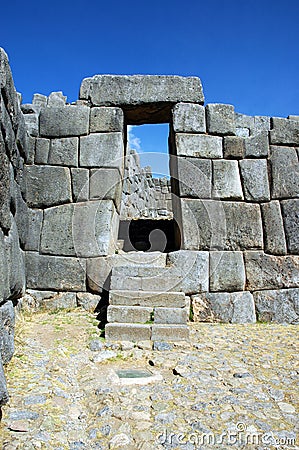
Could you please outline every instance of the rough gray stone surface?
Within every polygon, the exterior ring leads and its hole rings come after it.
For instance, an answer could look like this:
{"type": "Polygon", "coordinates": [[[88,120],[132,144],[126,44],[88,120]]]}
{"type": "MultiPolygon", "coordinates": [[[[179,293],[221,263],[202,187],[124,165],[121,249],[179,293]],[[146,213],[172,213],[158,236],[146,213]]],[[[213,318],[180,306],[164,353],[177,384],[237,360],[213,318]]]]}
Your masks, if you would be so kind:
{"type": "Polygon", "coordinates": [[[222,138],[217,136],[211,136],[203,134],[191,134],[175,133],[175,141],[177,156],[186,156],[198,158],[222,158],[223,154],[222,145],[222,138]]]}
{"type": "Polygon", "coordinates": [[[212,195],[216,198],[242,200],[243,198],[243,194],[239,170],[238,162],[231,160],[214,160],[213,163],[213,191],[212,195]]]}
{"type": "Polygon", "coordinates": [[[165,307],[166,304],[169,307],[178,308],[182,308],[186,306],[186,301],[184,292],[167,292],[139,291],[117,290],[111,290],[110,292],[109,301],[110,305],[129,306],[154,307],[165,307]]]}
{"type": "Polygon", "coordinates": [[[221,291],[226,292],[230,292],[241,291],[245,289],[245,283],[246,279],[245,270],[242,252],[217,252],[210,252],[210,291],[213,292],[221,291]]]}
{"type": "Polygon", "coordinates": [[[9,297],[10,293],[9,275],[10,271],[10,267],[8,267],[7,260],[7,255],[4,237],[4,235],[0,227],[0,298],[2,302],[3,298],[5,300],[9,297]]]}
{"type": "Polygon", "coordinates": [[[293,254],[299,254],[299,199],[291,199],[289,200],[285,200],[281,202],[284,223],[285,227],[285,231],[287,243],[288,251],[293,254]]]}
{"type": "Polygon", "coordinates": [[[61,107],[47,107],[42,109],[39,118],[39,131],[41,137],[58,137],[79,136],[88,134],[89,128],[89,115],[90,109],[85,106],[63,106],[61,107]]]}
{"type": "Polygon", "coordinates": [[[276,199],[294,197],[299,197],[299,165],[298,156],[295,148],[271,146],[271,152],[270,161],[272,172],[272,197],[276,199]]]}
{"type": "Polygon", "coordinates": [[[0,162],[1,166],[0,189],[0,224],[3,229],[8,230],[10,227],[10,184],[10,172],[9,159],[5,153],[5,149],[4,142],[2,146],[0,137],[0,162]]]}
{"type": "Polygon", "coordinates": [[[236,323],[252,323],[256,322],[256,316],[254,302],[252,294],[248,292],[239,292],[235,293],[205,293],[192,296],[192,302],[194,314],[194,321],[211,322],[236,323]]]}
{"type": "Polygon", "coordinates": [[[0,407],[8,403],[9,399],[8,391],[7,389],[7,385],[3,368],[3,366],[1,358],[0,359],[0,407]]]}
{"type": "Polygon", "coordinates": [[[43,293],[40,291],[38,301],[35,296],[34,292],[31,292],[31,296],[33,296],[37,300],[39,304],[39,309],[50,311],[56,311],[62,309],[72,309],[76,308],[77,304],[76,299],[76,292],[62,292],[58,293],[54,291],[51,296],[47,295],[43,297],[43,293]]]}
{"type": "Polygon", "coordinates": [[[88,311],[94,312],[101,300],[101,296],[97,295],[87,292],[78,292],[77,295],[77,305],[88,311]]]}
{"type": "Polygon", "coordinates": [[[95,133],[85,137],[80,138],[80,165],[83,167],[101,167],[118,168],[122,174],[124,162],[123,160],[124,154],[122,133],[118,132],[113,133],[95,133]]]}
{"type": "Polygon", "coordinates": [[[14,351],[14,338],[15,318],[15,314],[14,307],[12,301],[8,301],[0,306],[0,359],[2,359],[3,364],[7,364],[11,359],[13,355],[14,351]]]}
{"type": "Polygon", "coordinates": [[[109,341],[118,340],[127,341],[146,341],[150,340],[151,336],[151,325],[140,324],[112,323],[108,323],[105,328],[105,338],[109,341]]]}
{"type": "Polygon", "coordinates": [[[86,291],[86,263],[84,259],[80,259],[69,257],[47,256],[32,252],[26,252],[26,263],[27,285],[28,289],[67,291],[86,291]]]}
{"type": "Polygon", "coordinates": [[[124,116],[123,112],[121,108],[107,107],[95,107],[91,108],[90,115],[90,127],[89,129],[90,133],[107,132],[123,132],[124,128],[124,116]]]}
{"type": "Polygon", "coordinates": [[[159,308],[155,308],[154,311],[154,323],[157,324],[186,324],[189,318],[190,310],[191,309],[186,307],[184,308],[176,308],[163,307],[159,308]]]}
{"type": "Polygon", "coordinates": [[[73,197],[74,202],[87,201],[89,198],[89,171],[88,169],[78,168],[71,168],[72,189],[73,197]]]}
{"type": "Polygon", "coordinates": [[[189,341],[189,329],[187,325],[181,325],[173,324],[169,325],[161,324],[154,324],[152,327],[151,340],[155,342],[156,341],[161,342],[165,341],[168,342],[185,341],[189,341]]]}
{"type": "Polygon", "coordinates": [[[263,222],[264,235],[265,251],[272,254],[277,255],[285,255],[287,252],[285,235],[283,222],[280,205],[279,201],[275,200],[267,203],[262,204],[261,207],[263,222]]]}
{"type": "Polygon", "coordinates": [[[106,169],[103,168],[99,169],[92,169],[90,172],[90,200],[99,199],[110,199],[114,200],[116,206],[119,210],[121,200],[122,192],[121,177],[118,169],[106,169]]]}
{"type": "Polygon", "coordinates": [[[111,257],[101,257],[97,258],[93,258],[87,259],[87,283],[89,290],[95,293],[102,293],[103,287],[107,290],[109,289],[110,279],[110,274],[112,269],[112,265],[110,262],[111,257]]]}
{"type": "Polygon", "coordinates": [[[235,121],[236,127],[241,128],[245,128],[249,129],[249,130],[254,128],[254,117],[239,113],[235,113],[235,121]]]}
{"type": "Polygon", "coordinates": [[[18,236],[20,240],[20,244],[23,249],[29,237],[28,235],[29,229],[28,230],[29,224],[29,210],[21,192],[19,185],[15,181],[13,184],[14,188],[14,192],[12,195],[11,201],[15,203],[15,212],[14,217],[17,227],[18,232],[18,236]]]}
{"type": "Polygon", "coordinates": [[[106,255],[112,251],[113,242],[112,241],[111,231],[115,225],[116,216],[113,202],[108,200],[87,202],[82,203],[63,205],[45,210],[41,240],[41,252],[45,254],[68,256],[93,257],[106,255]]]}
{"type": "Polygon", "coordinates": [[[42,107],[46,107],[47,103],[47,96],[37,93],[33,95],[33,98],[32,103],[35,108],[40,110],[42,107]]]}
{"type": "Polygon", "coordinates": [[[180,290],[181,290],[188,295],[195,293],[208,291],[209,275],[209,257],[208,252],[178,250],[168,254],[167,264],[171,269],[171,273],[182,276],[182,280],[180,284],[180,290]]]}
{"type": "Polygon", "coordinates": [[[24,114],[24,118],[27,130],[28,130],[29,134],[36,137],[37,135],[38,137],[39,127],[38,115],[33,113],[31,114],[24,114]]]}
{"type": "Polygon", "coordinates": [[[179,103],[175,105],[172,111],[173,119],[173,128],[175,132],[192,133],[205,133],[206,129],[205,108],[200,105],[192,103],[179,103]]]}
{"type": "Polygon", "coordinates": [[[140,105],[150,103],[169,102],[167,103],[189,102],[202,104],[204,100],[200,79],[193,77],[166,76],[158,75],[136,75],[130,76],[108,75],[95,75],[94,77],[83,79],[80,90],[80,99],[91,100],[92,104],[96,106],[127,105],[140,105]]]}
{"type": "Polygon", "coordinates": [[[26,166],[26,180],[27,202],[30,207],[37,208],[57,205],[70,202],[72,198],[71,189],[71,179],[69,169],[63,167],[41,166],[26,166]]]}
{"type": "Polygon", "coordinates": [[[254,126],[252,130],[251,131],[252,134],[257,134],[262,131],[269,131],[271,127],[270,121],[270,117],[264,116],[255,116],[254,119],[254,126]]]}
{"type": "Polygon", "coordinates": [[[231,159],[243,159],[245,154],[245,143],[243,138],[238,136],[226,136],[225,135],[223,145],[224,143],[224,158],[231,159]]]}
{"type": "Polygon", "coordinates": [[[255,157],[257,158],[268,157],[269,151],[269,143],[268,132],[263,131],[255,135],[249,137],[245,139],[245,157],[255,157]]]}
{"type": "Polygon", "coordinates": [[[259,205],[239,202],[225,202],[205,200],[187,199],[181,199],[182,210],[183,244],[185,249],[192,250],[239,250],[263,248],[263,236],[261,215],[259,205]]]}
{"type": "Polygon", "coordinates": [[[299,145],[299,126],[298,121],[294,120],[287,119],[281,118],[272,118],[272,129],[270,132],[270,136],[271,144],[279,145],[283,144],[284,145],[299,145]]]}
{"type": "Polygon", "coordinates": [[[268,175],[267,159],[261,159],[257,160],[253,159],[245,159],[240,162],[241,175],[243,186],[245,199],[249,201],[253,201],[257,202],[270,200],[270,193],[268,175]]]}
{"type": "Polygon", "coordinates": [[[51,92],[47,99],[47,106],[50,107],[56,107],[65,106],[67,98],[68,97],[64,96],[62,92],[60,91],[56,92],[51,92]]]}
{"type": "Polygon", "coordinates": [[[184,157],[178,157],[175,162],[177,166],[177,173],[175,177],[178,182],[179,188],[179,195],[182,197],[207,198],[211,198],[212,176],[212,163],[209,159],[204,159],[184,157]]]}
{"type": "Polygon", "coordinates": [[[107,318],[108,322],[121,323],[144,323],[151,321],[152,314],[153,312],[153,308],[149,307],[130,306],[126,306],[110,305],[107,310],[107,318]]]}
{"type": "Polygon", "coordinates": [[[295,324],[299,324],[299,289],[294,288],[292,289],[270,290],[266,290],[254,292],[254,298],[258,319],[263,322],[291,323],[295,324]]]}
{"type": "Polygon", "coordinates": [[[10,295],[8,296],[13,299],[17,299],[21,297],[25,290],[25,270],[24,266],[23,253],[21,249],[20,249],[18,232],[15,220],[12,217],[12,225],[10,230],[8,236],[4,238],[4,242],[6,255],[7,272],[8,274],[10,295]]]}
{"type": "Polygon", "coordinates": [[[45,138],[36,138],[35,143],[35,164],[47,164],[48,162],[49,153],[50,149],[50,140],[45,138]]]}
{"type": "Polygon", "coordinates": [[[279,289],[293,287],[299,287],[299,256],[273,256],[257,251],[249,251],[244,253],[245,266],[247,281],[246,288],[249,290],[272,289],[279,289]]]}
{"type": "Polygon", "coordinates": [[[78,147],[79,139],[76,137],[71,137],[67,138],[53,139],[51,141],[48,163],[51,165],[74,166],[74,167],[78,166],[78,147]]]}
{"type": "Polygon", "coordinates": [[[207,104],[206,109],[207,131],[212,134],[227,135],[234,135],[236,130],[235,125],[235,119],[234,106],[226,104],[207,104]]]}
{"type": "Polygon", "coordinates": [[[43,210],[37,209],[33,209],[29,208],[28,211],[28,230],[27,237],[25,245],[25,250],[30,251],[39,251],[40,245],[40,240],[42,224],[43,216],[43,210]]]}

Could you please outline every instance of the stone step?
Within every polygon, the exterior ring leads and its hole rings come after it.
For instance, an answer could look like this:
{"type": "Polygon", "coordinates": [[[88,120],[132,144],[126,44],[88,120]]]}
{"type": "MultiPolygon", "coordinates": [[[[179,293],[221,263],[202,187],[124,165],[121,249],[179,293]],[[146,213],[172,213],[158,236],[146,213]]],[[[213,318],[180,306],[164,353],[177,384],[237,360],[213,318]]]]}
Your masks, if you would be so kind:
{"type": "Polygon", "coordinates": [[[152,325],[151,334],[151,340],[154,341],[170,342],[181,341],[188,341],[190,337],[189,327],[186,325],[176,325],[159,324],[155,325],[152,325]]]}
{"type": "Polygon", "coordinates": [[[155,267],[166,268],[166,260],[167,254],[159,252],[125,252],[123,253],[115,254],[114,257],[114,264],[113,262],[114,267],[118,267],[139,266],[140,268],[145,267],[155,267]]]}
{"type": "Polygon", "coordinates": [[[130,306],[110,305],[109,304],[107,312],[107,319],[109,323],[144,323],[152,322],[155,324],[186,324],[189,317],[189,308],[186,306],[182,308],[151,307],[130,306]]]}
{"type": "Polygon", "coordinates": [[[151,325],[141,324],[116,323],[108,323],[105,327],[105,339],[113,341],[130,341],[134,342],[151,340],[151,325]]]}
{"type": "Polygon", "coordinates": [[[185,294],[182,292],[147,291],[131,290],[111,290],[109,293],[109,304],[112,305],[137,306],[146,307],[165,307],[182,308],[186,306],[186,301],[185,294]]]}
{"type": "Polygon", "coordinates": [[[108,323],[105,328],[105,338],[109,341],[130,341],[134,342],[151,340],[153,341],[165,342],[189,341],[189,329],[187,325],[155,325],[139,324],[117,323],[108,323]]]}
{"type": "Polygon", "coordinates": [[[167,268],[159,268],[147,267],[134,266],[130,267],[117,267],[113,268],[111,278],[110,289],[123,290],[171,291],[178,291],[177,286],[181,285],[182,279],[180,275],[175,274],[167,268]]]}
{"type": "Polygon", "coordinates": [[[107,311],[107,319],[109,323],[143,323],[150,322],[153,317],[153,313],[154,309],[151,307],[129,306],[109,305],[107,311]]]}

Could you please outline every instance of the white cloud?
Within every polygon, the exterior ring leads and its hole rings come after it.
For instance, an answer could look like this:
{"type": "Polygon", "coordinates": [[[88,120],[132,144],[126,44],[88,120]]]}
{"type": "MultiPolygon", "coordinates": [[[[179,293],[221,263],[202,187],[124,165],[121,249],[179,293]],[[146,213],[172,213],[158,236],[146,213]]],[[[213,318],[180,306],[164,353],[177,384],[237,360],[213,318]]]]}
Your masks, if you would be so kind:
{"type": "Polygon", "coordinates": [[[128,147],[137,151],[138,152],[142,151],[141,150],[141,139],[135,136],[133,132],[132,133],[133,127],[134,126],[129,126],[127,127],[128,135],[128,147]]]}

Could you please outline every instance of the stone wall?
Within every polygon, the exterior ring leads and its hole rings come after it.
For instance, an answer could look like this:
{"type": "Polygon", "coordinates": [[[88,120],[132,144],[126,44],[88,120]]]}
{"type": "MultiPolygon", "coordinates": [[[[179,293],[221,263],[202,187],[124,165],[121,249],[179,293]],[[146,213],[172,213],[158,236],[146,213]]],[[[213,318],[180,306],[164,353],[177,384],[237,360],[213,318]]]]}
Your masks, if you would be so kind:
{"type": "Polygon", "coordinates": [[[138,218],[170,218],[173,214],[180,231],[180,251],[168,254],[167,267],[179,272],[184,281],[179,288],[192,298],[195,317],[199,320],[252,321],[256,318],[294,323],[298,321],[299,248],[298,235],[298,171],[299,123],[298,116],[284,118],[252,117],[236,113],[232,105],[212,104],[205,105],[200,79],[165,76],[98,76],[83,80],[78,101],[69,105],[61,92],[53,93],[48,97],[36,93],[32,103],[19,106],[6,56],[1,52],[1,156],[2,160],[1,217],[2,266],[1,297],[12,308],[14,299],[22,295],[25,281],[23,258],[24,252],[26,265],[27,300],[46,307],[73,307],[77,305],[96,305],[103,290],[109,290],[109,275],[116,259],[119,219],[138,218]],[[131,151],[125,156],[127,125],[164,122],[171,124],[169,141],[171,181],[153,179],[148,168],[141,169],[136,155],[131,151]]]}
{"type": "Polygon", "coordinates": [[[173,217],[172,210],[172,200],[170,180],[166,178],[153,178],[150,166],[142,168],[140,165],[140,159],[138,154],[135,150],[129,149],[126,155],[121,208],[121,220],[140,219],[170,219],[173,217]]]}
{"type": "MultiPolygon", "coordinates": [[[[119,218],[162,217],[156,191],[165,189],[166,202],[172,201],[174,218],[180,229],[181,252],[187,252],[176,258],[177,269],[184,273],[186,294],[192,297],[197,320],[254,321],[257,314],[261,320],[296,322],[298,318],[298,195],[298,171],[299,123],[297,115],[284,118],[252,117],[236,113],[232,105],[212,104],[205,105],[200,80],[192,78],[153,76],[104,76],[83,80],[79,101],[69,106],[61,93],[52,93],[48,98],[35,94],[32,105],[21,105],[28,128],[35,142],[32,160],[27,163],[27,202],[30,208],[29,236],[26,242],[27,286],[35,296],[70,306],[79,304],[78,295],[89,292],[100,294],[104,286],[109,290],[110,260],[116,248],[119,218]],[[167,122],[170,126],[171,201],[169,187],[153,180],[148,169],[140,169],[137,155],[130,151],[125,158],[126,125],[167,122]],[[192,263],[193,252],[208,262],[198,274],[192,263]],[[187,284],[190,278],[201,277],[196,291],[187,284]]],[[[170,265],[173,257],[170,253],[168,260],[170,265]]]]}
{"type": "Polygon", "coordinates": [[[299,190],[299,165],[298,161],[299,131],[299,116],[291,116],[287,119],[281,118],[251,117],[235,113],[232,105],[211,104],[204,107],[200,105],[182,103],[176,105],[173,111],[172,145],[173,151],[172,172],[174,176],[174,188],[178,198],[174,214],[180,224],[184,249],[192,251],[209,251],[208,285],[206,291],[192,297],[196,320],[211,320],[234,321],[234,305],[248,312],[250,303],[253,318],[256,310],[259,320],[297,323],[299,319],[298,301],[299,295],[299,190]]]}
{"type": "Polygon", "coordinates": [[[28,209],[26,203],[26,186],[24,170],[24,165],[30,158],[30,139],[27,133],[19,102],[19,98],[15,90],[6,52],[0,49],[0,137],[0,264],[0,406],[8,402],[8,395],[2,366],[9,362],[14,352],[14,337],[15,307],[19,298],[25,293],[25,277],[24,254],[25,244],[28,238],[28,209]]]}
{"type": "Polygon", "coordinates": [[[61,92],[56,92],[47,97],[38,94],[34,96],[32,104],[22,105],[25,120],[34,143],[32,159],[26,166],[27,202],[30,208],[29,237],[26,246],[27,287],[32,301],[45,307],[55,306],[72,308],[84,300],[89,301],[90,297],[86,292],[90,287],[87,281],[90,277],[88,261],[114,253],[116,248],[122,191],[122,183],[124,164],[123,112],[120,108],[106,107],[92,108],[83,100],[69,105],[61,92]]]}

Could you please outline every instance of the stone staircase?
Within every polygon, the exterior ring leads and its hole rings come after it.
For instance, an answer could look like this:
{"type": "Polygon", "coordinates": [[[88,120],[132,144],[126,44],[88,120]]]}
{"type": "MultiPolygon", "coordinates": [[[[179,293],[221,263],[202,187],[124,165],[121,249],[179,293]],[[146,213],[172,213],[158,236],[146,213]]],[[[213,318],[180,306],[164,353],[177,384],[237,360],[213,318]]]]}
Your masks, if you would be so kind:
{"type": "Polygon", "coordinates": [[[189,329],[187,325],[190,305],[184,293],[180,291],[181,277],[166,265],[166,254],[155,252],[151,253],[135,252],[129,252],[127,256],[121,255],[112,270],[109,297],[109,303],[107,315],[108,323],[105,329],[106,340],[116,341],[151,341],[160,342],[187,341],[189,337],[189,329]]]}

